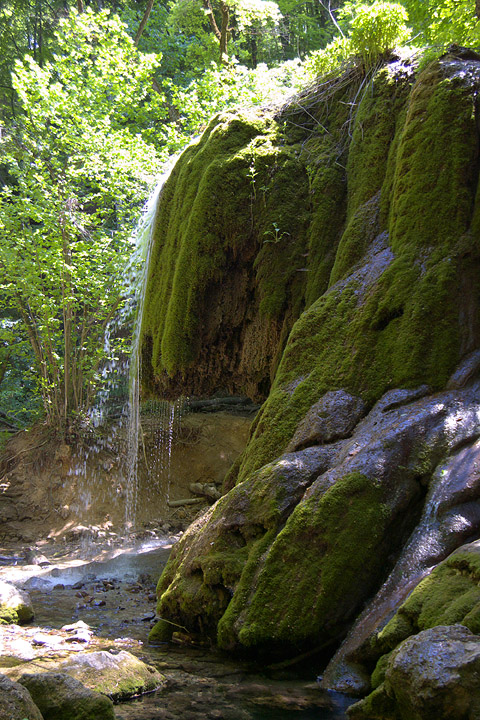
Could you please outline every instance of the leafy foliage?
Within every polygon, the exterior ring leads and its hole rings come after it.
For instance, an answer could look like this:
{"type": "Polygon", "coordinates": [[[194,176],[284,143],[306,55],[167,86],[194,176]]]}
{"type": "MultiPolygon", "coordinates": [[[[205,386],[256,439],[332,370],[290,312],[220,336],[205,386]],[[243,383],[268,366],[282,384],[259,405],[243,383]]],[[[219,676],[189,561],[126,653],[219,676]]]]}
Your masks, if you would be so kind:
{"type": "Polygon", "coordinates": [[[422,0],[403,0],[411,22],[417,35],[417,43],[423,45],[446,46],[453,43],[469,47],[470,46],[476,47],[480,46],[480,22],[473,0],[422,0]]]}
{"type": "Polygon", "coordinates": [[[121,300],[117,280],[129,243],[128,233],[145,193],[149,177],[158,165],[153,148],[132,132],[126,120],[132,105],[140,104],[145,97],[156,58],[139,54],[120,22],[105,12],[96,15],[89,10],[79,16],[75,11],[59,24],[55,59],[41,67],[28,55],[16,64],[13,83],[23,111],[2,144],[12,184],[4,185],[0,197],[0,224],[5,238],[0,248],[0,277],[5,313],[12,312],[20,319],[14,330],[16,337],[28,338],[34,357],[46,415],[51,422],[63,426],[72,415],[82,412],[91,400],[103,354],[103,335],[106,324],[121,300]]]}
{"type": "Polygon", "coordinates": [[[409,31],[406,24],[408,19],[407,12],[401,4],[377,0],[371,4],[347,2],[339,13],[339,18],[345,31],[338,36],[324,49],[312,54],[306,64],[309,71],[318,74],[329,72],[349,58],[355,57],[361,61],[364,69],[368,70],[376,65],[386,53],[395,47],[403,44],[409,39],[409,31]]]}

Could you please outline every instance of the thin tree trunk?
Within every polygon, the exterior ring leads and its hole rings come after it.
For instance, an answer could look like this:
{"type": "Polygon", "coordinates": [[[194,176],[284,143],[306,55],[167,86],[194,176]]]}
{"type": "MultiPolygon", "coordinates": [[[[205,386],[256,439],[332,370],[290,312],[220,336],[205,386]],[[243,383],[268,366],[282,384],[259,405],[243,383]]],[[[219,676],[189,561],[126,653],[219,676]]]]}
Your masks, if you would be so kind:
{"type": "Polygon", "coordinates": [[[221,20],[221,24],[220,51],[220,63],[225,64],[228,62],[228,47],[229,27],[228,29],[229,22],[229,18],[230,12],[228,7],[223,1],[220,2],[221,20]]]}
{"type": "Polygon", "coordinates": [[[202,0],[202,3],[206,11],[206,14],[210,23],[212,29],[219,43],[221,39],[221,33],[216,22],[212,6],[210,0],[202,0]]]}
{"type": "Polygon", "coordinates": [[[84,11],[84,7],[83,0],[77,0],[77,10],[79,14],[82,14],[84,11]]]}
{"type": "Polygon", "coordinates": [[[480,0],[476,0],[475,7],[475,14],[478,20],[479,18],[480,20],[480,0]]]}
{"type": "Polygon", "coordinates": [[[148,0],[147,6],[141,21],[134,39],[134,43],[137,47],[140,39],[147,23],[152,9],[153,8],[154,0],[148,0]]]}
{"type": "Polygon", "coordinates": [[[228,60],[228,55],[227,50],[229,31],[228,25],[229,23],[229,9],[225,2],[221,0],[220,4],[221,22],[221,27],[219,28],[214,15],[211,0],[202,0],[203,7],[204,7],[212,29],[219,43],[220,55],[220,63],[225,64],[228,60]]]}
{"type": "Polygon", "coordinates": [[[256,37],[252,35],[250,39],[250,43],[251,65],[254,70],[255,69],[257,68],[258,60],[258,46],[256,37]]]}

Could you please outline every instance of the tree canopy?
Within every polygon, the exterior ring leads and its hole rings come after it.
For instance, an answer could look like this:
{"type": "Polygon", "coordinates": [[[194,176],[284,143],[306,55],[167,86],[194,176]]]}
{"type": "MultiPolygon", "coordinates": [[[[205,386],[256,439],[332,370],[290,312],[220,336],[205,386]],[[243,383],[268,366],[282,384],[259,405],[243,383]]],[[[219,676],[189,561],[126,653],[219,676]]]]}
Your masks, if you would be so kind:
{"type": "MultiPolygon", "coordinates": [[[[55,0],[0,0],[0,366],[0,397],[13,422],[32,420],[40,398],[45,418],[55,426],[65,427],[85,414],[101,382],[100,371],[105,361],[104,338],[106,324],[125,300],[118,277],[132,250],[131,232],[146,197],[165,160],[198,133],[215,112],[238,103],[257,103],[285,96],[351,57],[367,71],[396,45],[406,42],[424,52],[441,54],[450,43],[480,47],[480,1],[468,0],[404,0],[400,2],[315,0],[106,0],[103,11],[83,0],[78,0],[70,7],[55,0]]],[[[114,338],[114,353],[126,340],[114,338]]]]}

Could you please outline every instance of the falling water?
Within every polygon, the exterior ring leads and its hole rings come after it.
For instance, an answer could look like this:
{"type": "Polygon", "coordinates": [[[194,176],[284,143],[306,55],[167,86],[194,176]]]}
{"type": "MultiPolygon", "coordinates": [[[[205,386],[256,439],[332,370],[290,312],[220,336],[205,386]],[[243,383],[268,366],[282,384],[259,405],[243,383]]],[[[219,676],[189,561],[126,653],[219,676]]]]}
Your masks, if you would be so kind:
{"type": "MultiPolygon", "coordinates": [[[[147,204],[143,218],[138,230],[136,248],[131,260],[128,270],[128,276],[134,279],[131,295],[131,301],[135,309],[135,317],[129,369],[129,395],[127,413],[127,451],[125,467],[126,496],[125,501],[125,525],[127,529],[134,526],[137,512],[139,447],[140,441],[145,455],[145,448],[141,423],[140,404],[140,388],[141,368],[140,347],[141,331],[143,320],[146,289],[157,209],[162,191],[177,158],[173,158],[164,172],[147,204]]],[[[171,447],[172,441],[170,432],[166,443],[168,459],[171,459],[171,447]]]]}
{"type": "Polygon", "coordinates": [[[171,406],[167,401],[158,403],[163,409],[159,417],[155,417],[155,443],[148,462],[141,420],[140,396],[141,361],[140,356],[140,343],[145,301],[145,293],[157,208],[162,191],[177,158],[173,157],[170,161],[144,208],[143,215],[132,237],[134,249],[123,276],[123,293],[126,301],[107,329],[105,340],[105,356],[109,358],[102,370],[103,386],[97,397],[96,403],[90,414],[93,426],[101,429],[101,436],[94,447],[83,452],[84,457],[78,458],[76,474],[85,478],[82,500],[87,506],[91,493],[92,477],[86,482],[86,461],[90,452],[100,453],[113,448],[125,437],[125,451],[116,489],[119,498],[124,504],[124,522],[126,531],[133,529],[136,521],[139,490],[139,452],[145,464],[149,478],[166,478],[165,487],[157,487],[147,489],[153,494],[145,499],[151,508],[158,508],[159,502],[167,506],[170,481],[170,466],[173,439],[180,421],[182,403],[178,401],[171,406]],[[120,351],[115,347],[115,339],[122,336],[131,327],[132,340],[130,352],[120,351]],[[124,400],[128,386],[128,401],[124,400]]]}

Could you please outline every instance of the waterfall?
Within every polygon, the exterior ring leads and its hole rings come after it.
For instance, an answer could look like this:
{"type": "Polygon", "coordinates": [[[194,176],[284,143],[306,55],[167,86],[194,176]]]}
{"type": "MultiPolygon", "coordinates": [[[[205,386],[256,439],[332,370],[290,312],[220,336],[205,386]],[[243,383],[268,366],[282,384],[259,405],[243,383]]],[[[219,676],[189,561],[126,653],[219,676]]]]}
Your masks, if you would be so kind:
{"type": "MultiPolygon", "coordinates": [[[[126,440],[127,450],[125,466],[125,528],[130,530],[135,524],[137,510],[138,488],[138,449],[141,440],[144,451],[140,413],[140,389],[141,369],[140,344],[145,302],[146,287],[157,211],[159,200],[165,184],[177,159],[176,157],[171,158],[155,189],[147,203],[142,220],[138,227],[136,247],[127,269],[127,277],[132,279],[130,297],[134,312],[134,324],[129,366],[129,395],[127,409],[126,440]]],[[[171,439],[169,435],[166,444],[168,459],[171,459],[171,439]]]]}
{"type": "MultiPolygon", "coordinates": [[[[148,471],[167,478],[166,488],[155,488],[152,496],[147,499],[152,509],[158,507],[159,501],[167,507],[170,479],[170,466],[173,438],[180,421],[182,403],[178,401],[172,405],[166,401],[158,403],[164,409],[157,419],[160,427],[154,447],[155,456],[147,462],[141,423],[140,400],[141,361],[140,354],[141,332],[145,302],[146,287],[157,209],[163,188],[177,159],[176,155],[168,163],[153,192],[144,207],[142,216],[132,236],[133,251],[124,272],[122,283],[125,302],[108,327],[105,338],[105,354],[108,359],[102,370],[103,386],[90,413],[91,424],[102,431],[93,452],[122,445],[124,436],[125,451],[116,491],[118,501],[124,503],[124,526],[128,533],[136,524],[139,489],[139,446],[148,471]],[[125,335],[129,328],[132,338],[130,352],[116,348],[117,338],[125,335]],[[128,386],[128,400],[124,400],[128,386]]],[[[81,496],[88,500],[87,482],[81,496]]],[[[78,470],[78,475],[86,475],[86,470],[78,470]]],[[[88,452],[83,463],[78,464],[84,467],[88,452]]]]}

